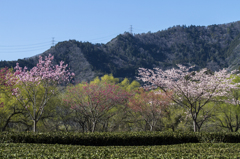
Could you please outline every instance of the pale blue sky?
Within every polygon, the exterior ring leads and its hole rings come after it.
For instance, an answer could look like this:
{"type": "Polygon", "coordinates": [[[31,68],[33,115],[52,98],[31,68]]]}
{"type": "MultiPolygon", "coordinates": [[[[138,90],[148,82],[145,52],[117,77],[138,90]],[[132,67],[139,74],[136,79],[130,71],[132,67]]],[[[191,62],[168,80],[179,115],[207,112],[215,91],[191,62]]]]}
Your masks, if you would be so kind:
{"type": "Polygon", "coordinates": [[[106,43],[118,35],[130,30],[131,24],[133,33],[145,33],[149,31],[154,32],[166,29],[175,25],[198,25],[205,26],[215,24],[220,24],[238,21],[240,20],[240,0],[0,0],[0,60],[15,60],[33,56],[41,53],[50,48],[52,44],[52,37],[54,37],[55,43],[72,39],[79,41],[88,41],[92,43],[106,43]]]}

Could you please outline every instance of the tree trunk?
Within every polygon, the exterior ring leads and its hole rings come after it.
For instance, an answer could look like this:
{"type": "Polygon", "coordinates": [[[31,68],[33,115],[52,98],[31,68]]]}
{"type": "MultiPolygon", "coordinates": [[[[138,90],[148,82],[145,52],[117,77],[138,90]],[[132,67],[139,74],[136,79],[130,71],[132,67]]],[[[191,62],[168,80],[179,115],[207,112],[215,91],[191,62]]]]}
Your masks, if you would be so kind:
{"type": "Polygon", "coordinates": [[[33,132],[36,132],[36,124],[37,124],[36,120],[33,120],[33,132]]]}
{"type": "Polygon", "coordinates": [[[153,126],[150,124],[149,123],[150,129],[151,132],[153,130],[153,126]]]}
{"type": "Polygon", "coordinates": [[[33,131],[35,134],[36,130],[36,119],[37,121],[36,112],[36,104],[35,106],[36,102],[36,97],[34,93],[34,97],[33,110],[33,131]]]}
{"type": "Polygon", "coordinates": [[[236,125],[235,132],[237,132],[239,128],[238,115],[236,115],[236,125]]]}
{"type": "Polygon", "coordinates": [[[197,132],[198,131],[197,124],[195,120],[193,120],[193,126],[194,132],[197,132]]]}
{"type": "Polygon", "coordinates": [[[173,125],[171,126],[173,133],[175,131],[175,127],[173,125]]]}
{"type": "Polygon", "coordinates": [[[96,122],[92,122],[93,126],[92,124],[92,132],[96,131],[95,130],[96,124],[96,122]]]}
{"type": "Polygon", "coordinates": [[[200,130],[200,128],[197,123],[197,116],[196,111],[193,115],[193,126],[194,132],[199,132],[200,130]]]}

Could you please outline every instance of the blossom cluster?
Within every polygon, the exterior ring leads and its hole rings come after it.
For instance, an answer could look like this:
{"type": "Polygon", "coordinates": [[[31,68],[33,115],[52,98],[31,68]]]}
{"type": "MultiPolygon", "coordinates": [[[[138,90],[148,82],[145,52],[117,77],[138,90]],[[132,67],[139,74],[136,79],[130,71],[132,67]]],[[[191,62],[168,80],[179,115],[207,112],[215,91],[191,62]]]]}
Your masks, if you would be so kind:
{"type": "Polygon", "coordinates": [[[228,73],[226,69],[221,70],[217,72],[214,72],[214,74],[208,73],[206,68],[199,71],[189,72],[189,71],[193,66],[189,68],[181,65],[177,65],[180,69],[172,69],[163,71],[162,69],[156,68],[153,70],[142,68],[139,69],[139,75],[142,76],[137,78],[151,85],[158,87],[165,91],[169,90],[173,90],[176,95],[180,97],[185,97],[188,99],[195,101],[200,98],[207,99],[210,97],[223,96],[227,95],[231,89],[236,89],[239,84],[237,83],[233,84],[230,75],[234,72],[228,73]]]}
{"type": "Polygon", "coordinates": [[[69,76],[74,76],[74,73],[70,74],[70,72],[66,71],[66,69],[68,65],[63,65],[64,62],[62,61],[61,60],[60,65],[52,66],[52,61],[54,57],[50,53],[48,57],[46,56],[44,61],[40,55],[39,58],[39,63],[29,71],[27,71],[27,67],[25,66],[23,70],[20,66],[19,68],[19,63],[17,63],[16,67],[13,69],[17,69],[16,70],[15,74],[21,79],[19,80],[24,82],[26,81],[37,82],[44,79],[49,79],[60,82],[61,80],[65,81],[69,81],[69,76]]]}
{"type": "MultiPolygon", "coordinates": [[[[45,81],[49,83],[51,82],[53,83],[54,82],[58,84],[64,81],[68,81],[67,82],[75,76],[75,74],[73,73],[71,73],[67,70],[66,69],[68,65],[62,65],[65,63],[62,61],[61,60],[60,65],[57,65],[53,66],[52,61],[54,57],[50,53],[49,56],[45,56],[45,60],[44,61],[40,55],[38,64],[29,71],[27,71],[27,67],[26,66],[22,69],[23,68],[19,66],[19,63],[17,63],[15,68],[14,69],[16,70],[14,74],[18,77],[19,81],[18,79],[17,83],[22,82],[26,84],[26,85],[30,83],[34,85],[38,85],[42,82],[40,81],[45,81]]],[[[13,95],[15,95],[18,93],[18,89],[14,89],[13,91],[13,95]]]]}
{"type": "Polygon", "coordinates": [[[131,95],[125,91],[121,90],[118,86],[110,84],[87,84],[81,88],[77,87],[73,87],[68,89],[68,95],[66,99],[64,101],[71,105],[72,110],[73,109],[85,109],[83,110],[89,109],[93,109],[99,111],[107,111],[113,107],[114,105],[124,103],[126,99],[131,95]]]}

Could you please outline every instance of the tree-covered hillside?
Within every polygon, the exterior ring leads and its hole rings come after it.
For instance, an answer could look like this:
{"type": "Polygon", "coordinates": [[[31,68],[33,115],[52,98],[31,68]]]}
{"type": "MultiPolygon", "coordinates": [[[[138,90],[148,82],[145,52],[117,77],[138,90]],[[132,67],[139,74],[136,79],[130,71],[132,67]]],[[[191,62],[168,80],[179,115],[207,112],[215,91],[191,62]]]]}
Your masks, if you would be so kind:
{"type": "MultiPolygon", "coordinates": [[[[238,60],[240,56],[240,21],[226,24],[205,26],[174,26],[164,30],[153,33],[131,34],[126,32],[119,35],[106,44],[94,44],[87,42],[79,42],[75,40],[72,40],[61,42],[43,53],[42,55],[45,56],[51,53],[54,57],[55,63],[59,63],[62,59],[67,64],[69,64],[72,71],[76,73],[76,77],[75,80],[79,82],[92,80],[94,77],[112,73],[116,77],[122,79],[126,77],[130,79],[135,79],[139,67],[151,68],[158,67],[163,69],[167,69],[175,66],[175,64],[197,65],[197,68],[201,68],[206,67],[211,70],[215,71],[223,67],[238,68],[238,60]]],[[[30,70],[38,61],[38,56],[27,59],[20,59],[17,61],[0,61],[0,67],[14,67],[18,61],[22,67],[27,66],[30,70]]]]}

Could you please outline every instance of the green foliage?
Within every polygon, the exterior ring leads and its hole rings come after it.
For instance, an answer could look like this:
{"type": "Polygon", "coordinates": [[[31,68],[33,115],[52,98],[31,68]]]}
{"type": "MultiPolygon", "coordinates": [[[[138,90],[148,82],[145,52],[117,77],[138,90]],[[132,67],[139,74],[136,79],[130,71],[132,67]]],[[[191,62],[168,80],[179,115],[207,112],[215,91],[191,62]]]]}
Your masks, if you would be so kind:
{"type": "Polygon", "coordinates": [[[19,89],[21,91],[21,95],[23,100],[19,101],[14,97],[12,97],[20,109],[23,109],[25,113],[24,115],[25,119],[24,118],[25,125],[30,126],[28,125],[33,125],[33,119],[37,120],[36,121],[36,124],[41,127],[39,128],[42,130],[48,130],[45,127],[43,122],[56,115],[55,110],[56,112],[56,106],[59,102],[60,101],[53,97],[59,93],[59,92],[58,88],[54,86],[49,85],[47,88],[43,87],[44,83],[40,83],[40,84],[34,87],[30,85],[26,84],[20,84],[16,85],[19,89]],[[43,108],[43,103],[46,102],[44,106],[44,113],[42,114],[41,112],[43,108]],[[35,108],[36,113],[32,113],[34,108],[35,108]],[[51,94],[51,90],[54,91],[54,95],[51,94]]]}
{"type": "MultiPolygon", "coordinates": [[[[226,103],[220,103],[222,104],[218,104],[218,106],[215,111],[216,113],[216,115],[213,119],[216,125],[223,129],[221,130],[223,131],[238,132],[238,131],[240,127],[240,117],[238,116],[240,112],[240,107],[239,105],[235,105],[226,103]]],[[[238,92],[239,94],[239,91],[238,92]]]]}
{"type": "Polygon", "coordinates": [[[164,125],[164,129],[166,130],[173,131],[173,132],[177,130],[181,130],[181,127],[184,127],[184,121],[185,123],[184,118],[186,118],[184,113],[184,109],[180,107],[175,104],[173,104],[169,106],[166,111],[166,117],[165,115],[162,119],[164,125]]]}
{"type": "Polygon", "coordinates": [[[32,125],[30,123],[26,121],[28,117],[26,110],[23,108],[21,106],[13,96],[9,96],[5,94],[1,93],[1,96],[0,101],[4,103],[4,107],[2,108],[0,108],[0,125],[1,131],[11,131],[16,130],[21,131],[25,129],[27,129],[28,125],[32,125]],[[13,123],[20,123],[17,125],[15,124],[13,123]],[[10,124],[13,124],[12,126],[10,128],[10,124]]]}
{"type": "MultiPolygon", "coordinates": [[[[11,90],[14,88],[16,88],[15,82],[14,82],[11,84],[7,84],[7,83],[9,79],[5,79],[4,77],[5,75],[1,77],[0,96],[0,103],[2,103],[2,107],[0,107],[0,127],[1,131],[6,131],[6,130],[10,131],[14,128],[21,131],[22,129],[18,127],[15,127],[16,124],[14,123],[18,123],[23,127],[28,126],[28,123],[24,121],[27,117],[25,109],[20,106],[22,105],[19,104],[14,96],[12,96],[12,94],[11,90]],[[10,125],[11,123],[11,127],[10,125]]],[[[9,74],[10,72],[11,74],[13,69],[8,69],[10,70],[9,74]]],[[[13,73],[9,76],[14,77],[13,73]]]]}
{"type": "Polygon", "coordinates": [[[120,84],[119,82],[119,86],[124,88],[125,90],[130,91],[135,90],[139,88],[141,86],[139,82],[135,81],[135,80],[130,83],[129,79],[125,78],[124,79],[120,84]]]}
{"type": "Polygon", "coordinates": [[[102,83],[115,84],[119,82],[119,79],[118,78],[114,78],[112,74],[108,75],[107,73],[106,75],[102,76],[100,81],[99,77],[97,77],[92,81],[89,83],[91,84],[95,83],[93,84],[98,84],[102,82],[102,83]]]}
{"type": "MultiPolygon", "coordinates": [[[[239,102],[240,96],[240,90],[238,89],[232,89],[229,93],[229,95],[224,97],[218,98],[223,102],[218,102],[217,106],[215,110],[215,115],[213,119],[212,119],[218,127],[222,128],[222,131],[238,132],[238,131],[240,127],[240,116],[239,118],[240,108],[239,102]]],[[[231,78],[235,78],[233,79],[233,83],[239,83],[240,81],[240,77],[236,75],[231,75],[230,79],[231,78]]]]}
{"type": "MultiPolygon", "coordinates": [[[[135,81],[135,80],[130,83],[130,80],[128,78],[124,78],[124,80],[119,83],[119,78],[115,78],[112,74],[108,75],[109,74],[105,74],[105,75],[101,77],[102,78],[97,77],[92,81],[90,81],[90,84],[97,84],[102,83],[115,84],[119,86],[125,90],[130,91],[135,90],[139,88],[141,86],[139,82],[135,81]]],[[[84,83],[83,83],[79,85],[84,85],[84,83]]]]}

